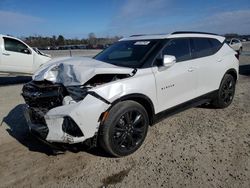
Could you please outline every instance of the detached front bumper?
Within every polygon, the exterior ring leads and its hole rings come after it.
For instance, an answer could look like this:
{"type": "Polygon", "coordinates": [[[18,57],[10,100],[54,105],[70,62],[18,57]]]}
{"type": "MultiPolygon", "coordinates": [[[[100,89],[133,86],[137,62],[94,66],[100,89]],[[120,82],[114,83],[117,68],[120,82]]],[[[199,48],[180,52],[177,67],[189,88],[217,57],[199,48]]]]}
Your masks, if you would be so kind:
{"type": "Polygon", "coordinates": [[[57,107],[50,110],[45,114],[34,112],[30,107],[26,106],[24,111],[25,117],[29,126],[31,133],[43,140],[50,142],[68,143],[70,144],[82,142],[89,138],[93,137],[98,131],[100,122],[98,122],[102,112],[106,111],[110,105],[99,99],[91,95],[87,95],[83,100],[77,103],[70,104],[66,104],[62,106],[57,107]],[[35,114],[36,118],[33,118],[35,114]],[[80,131],[83,134],[79,134],[80,131]]]}
{"type": "Polygon", "coordinates": [[[26,119],[27,123],[29,127],[30,132],[34,135],[43,140],[46,140],[46,138],[49,132],[49,130],[46,124],[38,123],[36,123],[36,124],[32,122],[31,118],[33,113],[30,108],[26,105],[24,108],[24,115],[26,119]]]}

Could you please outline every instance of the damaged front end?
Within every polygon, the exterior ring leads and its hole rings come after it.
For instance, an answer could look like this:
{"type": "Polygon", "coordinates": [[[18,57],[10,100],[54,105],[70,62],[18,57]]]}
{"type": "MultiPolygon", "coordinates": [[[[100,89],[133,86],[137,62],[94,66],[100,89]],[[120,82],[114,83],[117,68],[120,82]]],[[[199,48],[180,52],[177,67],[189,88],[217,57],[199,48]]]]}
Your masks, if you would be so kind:
{"type": "MultiPolygon", "coordinates": [[[[87,93],[87,89],[83,88],[78,92],[70,88],[68,89],[61,84],[53,84],[47,81],[41,82],[37,82],[33,81],[24,85],[22,95],[24,98],[27,105],[25,111],[25,116],[29,124],[31,132],[40,138],[45,140],[49,133],[49,129],[46,122],[46,115],[51,109],[72,103],[76,103],[77,100],[81,100],[85,97],[87,93]],[[74,100],[71,96],[72,95],[76,100],[74,100]]],[[[77,137],[82,137],[83,133],[73,120],[69,117],[63,117],[62,130],[66,133],[72,136],[77,137]]]]}
{"type": "MultiPolygon", "coordinates": [[[[79,127],[79,125],[91,123],[91,117],[89,116],[85,117],[86,113],[83,112],[87,109],[80,109],[85,107],[88,108],[87,104],[85,105],[82,104],[87,102],[82,101],[88,94],[88,87],[72,86],[66,87],[61,84],[54,84],[47,81],[41,82],[37,82],[33,81],[24,85],[22,95],[24,98],[27,105],[25,111],[25,116],[29,125],[31,132],[38,137],[42,139],[47,141],[54,142],[75,143],[83,141],[89,137],[93,136],[93,132],[96,132],[96,126],[88,131],[79,127]],[[82,134],[84,130],[85,134],[82,134]]],[[[100,109],[104,110],[104,106],[108,105],[102,102],[103,101],[98,101],[99,104],[100,109]]],[[[92,95],[87,98],[93,97],[92,95]]]]}
{"type": "Polygon", "coordinates": [[[51,142],[74,143],[82,142],[91,137],[95,136],[98,131],[100,122],[99,121],[102,114],[104,112],[109,108],[110,102],[100,96],[92,90],[94,88],[99,85],[128,77],[128,75],[112,75],[97,75],[91,79],[82,86],[68,86],[66,87],[62,84],[57,84],[47,81],[32,81],[24,85],[22,95],[26,103],[25,116],[29,125],[31,133],[44,140],[51,142]]]}
{"type": "Polygon", "coordinates": [[[96,60],[83,58],[73,58],[69,59],[61,60],[58,62],[51,62],[34,74],[32,81],[24,85],[22,95],[27,105],[25,112],[27,121],[29,125],[31,132],[42,139],[51,142],[74,143],[84,142],[86,139],[94,137],[98,131],[100,123],[99,121],[101,116],[111,105],[109,101],[94,91],[98,86],[113,82],[133,76],[135,74],[136,70],[128,68],[123,68],[101,62],[96,60]]]}

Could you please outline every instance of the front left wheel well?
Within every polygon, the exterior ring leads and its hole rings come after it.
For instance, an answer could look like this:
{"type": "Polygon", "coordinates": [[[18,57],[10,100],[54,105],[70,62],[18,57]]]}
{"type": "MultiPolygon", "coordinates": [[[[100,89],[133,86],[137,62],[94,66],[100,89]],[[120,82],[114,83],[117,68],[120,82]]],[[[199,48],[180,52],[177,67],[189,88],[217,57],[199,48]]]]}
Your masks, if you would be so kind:
{"type": "Polygon", "coordinates": [[[144,107],[147,112],[149,120],[150,125],[152,125],[153,121],[153,116],[154,112],[153,111],[152,106],[146,99],[139,97],[133,97],[135,98],[126,99],[128,100],[132,100],[139,103],[140,104],[144,107]]]}
{"type": "Polygon", "coordinates": [[[111,107],[113,106],[119,102],[129,100],[134,101],[138,103],[144,107],[148,115],[149,120],[149,124],[152,125],[153,123],[155,113],[153,104],[151,100],[146,96],[141,94],[129,94],[131,95],[124,96],[117,100],[113,102],[110,108],[109,109],[113,108],[111,107]]]}

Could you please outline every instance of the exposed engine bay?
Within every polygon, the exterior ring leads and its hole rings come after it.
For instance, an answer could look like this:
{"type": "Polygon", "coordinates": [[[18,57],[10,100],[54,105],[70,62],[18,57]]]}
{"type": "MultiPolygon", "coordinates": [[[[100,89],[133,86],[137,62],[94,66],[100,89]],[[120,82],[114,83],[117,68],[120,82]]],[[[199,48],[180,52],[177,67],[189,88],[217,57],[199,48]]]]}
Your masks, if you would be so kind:
{"type": "Polygon", "coordinates": [[[39,69],[33,76],[33,80],[29,83],[25,84],[22,91],[22,95],[26,103],[25,116],[30,128],[31,132],[42,139],[51,142],[74,143],[82,142],[94,136],[98,131],[100,123],[99,121],[103,113],[109,108],[111,104],[107,99],[113,100],[121,95],[124,89],[122,84],[118,80],[126,79],[135,75],[138,69],[124,67],[120,67],[90,58],[75,57],[73,58],[64,58],[54,59],[39,69]],[[110,82],[114,83],[115,87],[110,87],[110,82]]]}
{"type": "Polygon", "coordinates": [[[97,75],[92,78],[82,86],[68,86],[66,87],[62,84],[55,84],[48,81],[32,81],[24,85],[22,92],[22,96],[24,97],[26,104],[33,108],[38,108],[45,112],[51,109],[65,104],[68,101],[64,101],[71,99],[71,102],[77,102],[85,98],[88,93],[88,90],[99,85],[115,81],[121,79],[129,77],[131,75],[125,74],[126,75],[120,74],[121,75],[111,74],[107,74],[103,75],[97,75]]]}

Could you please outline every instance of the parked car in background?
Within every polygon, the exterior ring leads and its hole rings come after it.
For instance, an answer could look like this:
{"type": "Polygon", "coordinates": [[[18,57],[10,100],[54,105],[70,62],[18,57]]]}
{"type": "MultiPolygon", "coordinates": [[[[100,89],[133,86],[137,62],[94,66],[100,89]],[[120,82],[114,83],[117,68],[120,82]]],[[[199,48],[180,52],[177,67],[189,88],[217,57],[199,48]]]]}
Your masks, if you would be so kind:
{"type": "Polygon", "coordinates": [[[34,49],[26,44],[22,41],[19,39],[9,36],[4,35],[0,35],[0,72],[11,73],[17,73],[32,74],[40,67],[51,59],[49,55],[43,53],[36,48],[34,49]]]}
{"type": "Polygon", "coordinates": [[[240,53],[241,53],[243,49],[242,44],[240,40],[235,38],[231,38],[233,39],[227,39],[226,42],[228,43],[230,47],[234,49],[236,51],[240,53]]]}

